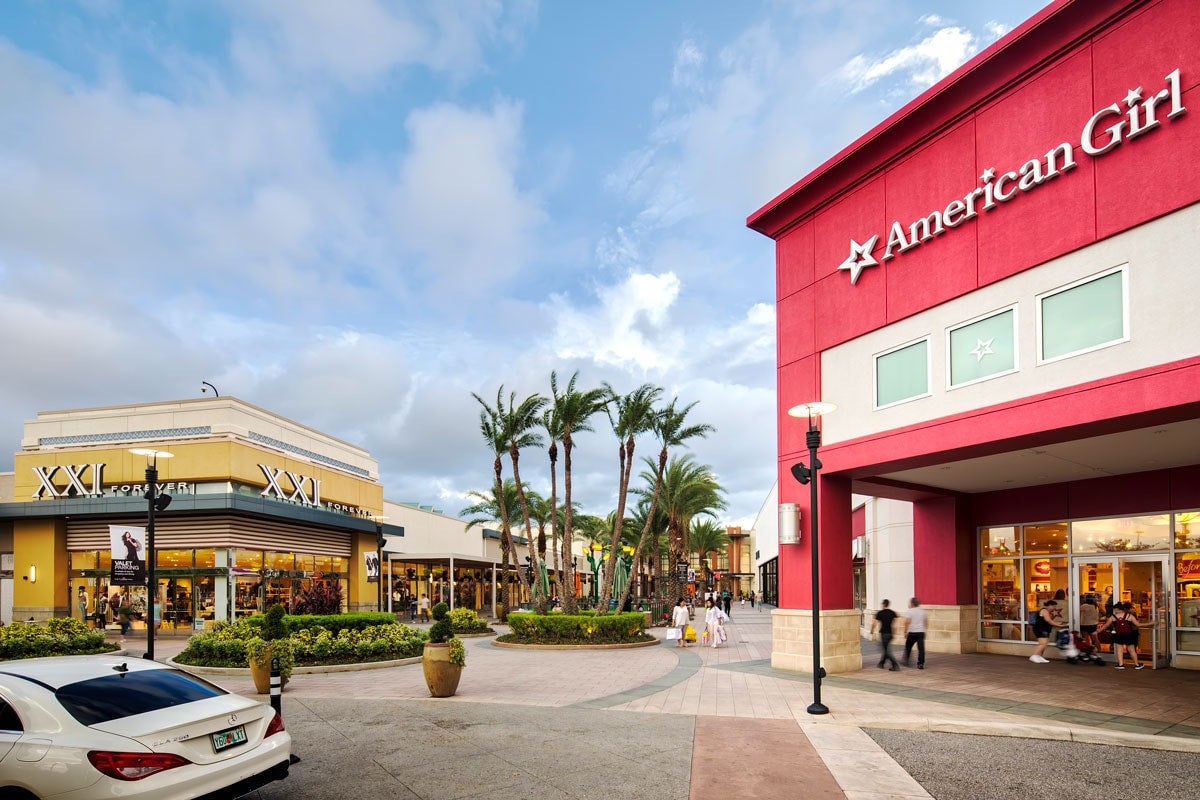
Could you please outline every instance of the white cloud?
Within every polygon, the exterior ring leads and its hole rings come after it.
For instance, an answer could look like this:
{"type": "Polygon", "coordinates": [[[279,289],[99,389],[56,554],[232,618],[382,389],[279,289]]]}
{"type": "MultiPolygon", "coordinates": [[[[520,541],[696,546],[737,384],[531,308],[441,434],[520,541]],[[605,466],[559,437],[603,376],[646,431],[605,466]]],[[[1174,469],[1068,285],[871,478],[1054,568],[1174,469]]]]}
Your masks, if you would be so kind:
{"type": "Polygon", "coordinates": [[[955,69],[979,50],[979,42],[975,36],[963,28],[953,26],[939,29],[917,44],[897,49],[878,59],[872,59],[862,55],[856,55],[842,68],[842,76],[851,86],[851,91],[855,93],[862,91],[884,78],[899,74],[906,75],[910,85],[918,89],[926,88],[955,69]]]}
{"type": "Polygon", "coordinates": [[[628,275],[622,283],[599,290],[598,306],[570,309],[563,297],[553,298],[558,321],[551,345],[556,356],[563,359],[586,359],[601,365],[617,366],[630,371],[659,372],[669,370],[678,363],[682,341],[677,329],[668,326],[669,312],[680,293],[680,280],[672,273],[658,275],[634,272],[628,275]]]}
{"type": "Polygon", "coordinates": [[[521,147],[521,108],[518,104],[499,102],[489,112],[474,111],[443,103],[413,112],[406,123],[412,146],[403,158],[391,202],[390,217],[397,245],[420,259],[424,273],[443,291],[455,294],[481,292],[514,276],[534,251],[536,232],[546,219],[537,197],[519,187],[516,177],[521,147]]]}

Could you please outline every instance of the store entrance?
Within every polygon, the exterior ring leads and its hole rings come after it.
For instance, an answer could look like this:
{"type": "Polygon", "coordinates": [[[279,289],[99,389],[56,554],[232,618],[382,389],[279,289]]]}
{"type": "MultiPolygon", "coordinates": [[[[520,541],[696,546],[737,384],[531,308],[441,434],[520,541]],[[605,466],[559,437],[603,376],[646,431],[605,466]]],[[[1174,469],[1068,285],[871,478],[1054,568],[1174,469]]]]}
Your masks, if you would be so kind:
{"type": "MultiPolygon", "coordinates": [[[[1116,604],[1129,602],[1140,629],[1138,652],[1140,660],[1153,668],[1166,667],[1170,662],[1169,638],[1171,634],[1169,620],[1170,596],[1165,581],[1168,570],[1167,558],[1163,556],[1120,556],[1112,555],[1074,559],[1072,595],[1079,602],[1085,594],[1093,595],[1100,610],[1101,624],[1106,622],[1116,604]]],[[[1101,637],[1103,652],[1113,652],[1108,635],[1101,637]]],[[[1071,610],[1072,626],[1078,627],[1078,602],[1071,610]]]]}

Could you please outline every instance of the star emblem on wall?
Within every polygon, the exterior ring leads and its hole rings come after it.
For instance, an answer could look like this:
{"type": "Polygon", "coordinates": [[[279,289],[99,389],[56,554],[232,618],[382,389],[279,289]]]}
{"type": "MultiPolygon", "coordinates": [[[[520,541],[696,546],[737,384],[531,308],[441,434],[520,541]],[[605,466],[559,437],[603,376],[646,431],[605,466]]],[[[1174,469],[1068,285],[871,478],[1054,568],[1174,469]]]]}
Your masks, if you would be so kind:
{"type": "Polygon", "coordinates": [[[837,269],[842,270],[849,270],[852,284],[856,284],[862,270],[866,267],[878,265],[879,263],[871,254],[879,239],[878,235],[874,235],[861,245],[854,239],[850,239],[850,255],[837,269]]]}
{"type": "Polygon", "coordinates": [[[984,356],[995,353],[992,348],[994,337],[987,340],[977,339],[977,344],[975,348],[969,352],[977,358],[977,363],[981,362],[984,356]]]}

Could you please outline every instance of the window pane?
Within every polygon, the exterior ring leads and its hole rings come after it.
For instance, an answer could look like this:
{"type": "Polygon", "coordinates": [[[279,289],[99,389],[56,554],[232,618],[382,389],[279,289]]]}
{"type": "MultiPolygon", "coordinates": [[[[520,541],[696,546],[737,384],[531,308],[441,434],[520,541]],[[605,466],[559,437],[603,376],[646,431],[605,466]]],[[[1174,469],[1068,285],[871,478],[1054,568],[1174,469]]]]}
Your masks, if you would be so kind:
{"type": "Polygon", "coordinates": [[[1163,515],[1112,519],[1076,521],[1072,523],[1072,547],[1076,553],[1138,552],[1146,550],[1169,548],[1170,539],[1169,516],[1163,515]]]}
{"type": "Polygon", "coordinates": [[[1018,620],[1022,619],[1020,591],[1020,563],[1015,560],[989,560],[982,563],[983,618],[989,620],[1018,620]]]}
{"type": "MultiPolygon", "coordinates": [[[[1024,616],[1028,616],[1029,612],[1041,609],[1044,603],[1049,600],[1055,600],[1057,604],[1050,614],[1064,622],[1070,617],[1070,610],[1067,605],[1066,592],[1069,582],[1068,558],[1035,558],[1025,560],[1026,574],[1026,588],[1024,616]]],[[[1031,627],[1027,625],[1026,641],[1036,641],[1031,627]]]]}
{"type": "Polygon", "coordinates": [[[921,341],[880,356],[876,360],[876,406],[881,407],[904,400],[928,394],[929,390],[928,377],[928,341],[921,341]]]}
{"type": "Polygon", "coordinates": [[[1200,512],[1191,511],[1175,514],[1175,547],[1181,549],[1200,549],[1200,512]]]}
{"type": "Polygon", "coordinates": [[[1025,541],[1024,553],[1029,554],[1061,554],[1067,551],[1067,522],[1024,526],[1023,530],[1025,541]]]}
{"type": "Polygon", "coordinates": [[[1015,313],[1011,310],[974,322],[951,331],[949,337],[950,369],[950,384],[955,386],[1013,370],[1016,364],[1014,325],[1015,313]]]}
{"type": "Polygon", "coordinates": [[[83,725],[93,725],[223,695],[225,691],[201,679],[180,671],[154,669],[130,671],[65,685],[56,690],[56,698],[67,711],[83,725]]]}
{"type": "Polygon", "coordinates": [[[1118,271],[1041,299],[1042,360],[1051,359],[1125,338],[1123,300],[1123,272],[1118,271]]]}
{"type": "Polygon", "coordinates": [[[1003,556],[1018,553],[1019,547],[1017,529],[1012,526],[997,527],[981,529],[981,553],[987,556],[1003,556]]]}

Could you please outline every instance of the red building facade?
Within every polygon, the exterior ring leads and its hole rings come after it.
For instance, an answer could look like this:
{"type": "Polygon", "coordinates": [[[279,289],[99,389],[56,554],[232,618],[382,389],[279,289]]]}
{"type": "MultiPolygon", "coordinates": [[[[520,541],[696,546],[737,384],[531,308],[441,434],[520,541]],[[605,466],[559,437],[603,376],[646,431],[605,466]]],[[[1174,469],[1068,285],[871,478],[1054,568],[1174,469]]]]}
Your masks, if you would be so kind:
{"type": "Polygon", "coordinates": [[[781,546],[774,665],[811,670],[808,491],[790,478],[789,466],[806,458],[803,421],[787,416],[790,407],[815,399],[838,404],[840,410],[824,419],[819,502],[823,663],[830,672],[859,668],[859,612],[852,603],[851,493],[913,502],[914,593],[931,612],[930,646],[936,650],[1020,653],[1033,648],[1026,613],[1061,588],[1073,610],[1085,596],[1134,602],[1154,638],[1143,643],[1154,665],[1200,668],[1200,612],[1187,602],[1200,584],[1200,539],[1188,528],[1200,507],[1200,315],[1194,311],[1200,286],[1200,167],[1200,5],[1188,0],[1093,2],[1056,1],[883,122],[750,217],[748,225],[777,241],[779,501],[801,507],[801,542],[781,546]]]}

